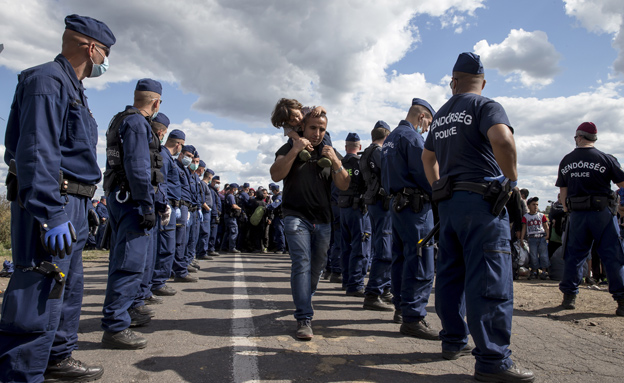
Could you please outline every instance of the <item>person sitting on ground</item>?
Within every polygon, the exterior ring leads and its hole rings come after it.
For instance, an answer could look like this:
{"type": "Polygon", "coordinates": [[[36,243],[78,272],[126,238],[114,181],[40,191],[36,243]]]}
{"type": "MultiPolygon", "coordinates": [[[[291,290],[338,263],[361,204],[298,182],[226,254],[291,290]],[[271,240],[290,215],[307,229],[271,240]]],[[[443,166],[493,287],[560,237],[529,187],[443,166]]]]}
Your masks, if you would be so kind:
{"type": "MultiPolygon", "coordinates": [[[[275,106],[271,116],[271,122],[277,128],[283,127],[284,131],[284,135],[289,137],[293,142],[301,139],[303,129],[302,122],[305,116],[309,114],[313,117],[317,117],[322,114],[326,114],[326,110],[322,106],[314,107],[303,106],[301,103],[294,99],[281,98],[275,106]]],[[[308,161],[311,157],[310,152],[315,149],[310,145],[307,145],[299,154],[299,158],[304,161],[308,161]]],[[[330,134],[326,133],[318,150],[322,151],[324,146],[332,146],[330,134]]],[[[333,164],[327,157],[323,157],[318,160],[317,164],[322,167],[329,167],[333,164]]]]}
{"type": "Polygon", "coordinates": [[[538,211],[538,197],[533,197],[527,201],[529,212],[522,217],[522,239],[526,236],[529,244],[529,251],[531,272],[528,279],[537,279],[540,268],[543,272],[539,275],[540,279],[544,280],[548,278],[549,257],[548,256],[547,242],[549,238],[549,226],[548,221],[545,215],[538,211]]]}

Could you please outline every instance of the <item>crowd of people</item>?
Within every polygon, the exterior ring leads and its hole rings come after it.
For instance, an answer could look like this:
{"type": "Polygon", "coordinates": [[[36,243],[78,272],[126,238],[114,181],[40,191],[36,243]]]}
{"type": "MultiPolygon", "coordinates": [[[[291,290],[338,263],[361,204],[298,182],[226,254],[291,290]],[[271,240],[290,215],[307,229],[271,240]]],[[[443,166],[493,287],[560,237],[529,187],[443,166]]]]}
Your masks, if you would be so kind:
{"type": "Polygon", "coordinates": [[[89,110],[81,80],[105,74],[115,37],[103,22],[84,16],[67,15],[62,50],[54,61],[21,72],[6,131],[7,197],[11,202],[14,273],[4,296],[0,326],[0,381],[21,382],[98,380],[103,374],[103,366],[86,365],[74,358],[83,291],[82,252],[85,247],[109,249],[110,260],[101,321],[103,347],[130,350],[145,348],[148,341],[130,328],[148,324],[155,313],[150,305],[163,303],[163,297],[178,294],[172,284],[197,282],[198,260],[209,260],[221,253],[288,253],[291,260],[291,286],[297,340],[313,340],[313,296],[321,277],[340,284],[347,295],[363,299],[363,309],[391,312],[403,335],[441,343],[441,356],[448,360],[474,355],[476,380],[494,382],[533,382],[534,373],[515,364],[509,350],[513,309],[514,261],[511,248],[512,239],[527,240],[530,256],[530,278],[551,278],[549,250],[555,234],[560,237],[565,261],[560,285],[563,309],[574,309],[584,263],[591,251],[598,255],[619,315],[624,317],[624,252],[615,210],[624,211],[611,187],[611,181],[624,189],[624,172],[615,158],[594,148],[598,129],[592,122],[581,123],[574,136],[576,148],[561,161],[556,186],[560,188],[560,211],[548,220],[539,210],[539,199],[519,189],[514,131],[501,104],[481,95],[486,83],[480,56],[470,52],[460,53],[451,73],[452,98],[436,112],[426,100],[414,97],[405,118],[393,129],[382,119],[373,125],[370,146],[363,151],[358,133],[347,134],[344,155],[334,148],[328,130],[329,114],[324,107],[305,107],[295,99],[280,99],[271,114],[271,122],[289,139],[275,154],[269,189],[229,183],[220,191],[221,181],[179,129],[168,130],[170,121],[162,111],[162,85],[148,77],[137,82],[132,103],[112,118],[106,134],[106,170],[103,175],[104,197],[93,199],[102,174],[96,160],[97,126],[89,110]],[[426,309],[435,282],[435,310],[443,328],[435,329],[428,322],[426,309]]]}

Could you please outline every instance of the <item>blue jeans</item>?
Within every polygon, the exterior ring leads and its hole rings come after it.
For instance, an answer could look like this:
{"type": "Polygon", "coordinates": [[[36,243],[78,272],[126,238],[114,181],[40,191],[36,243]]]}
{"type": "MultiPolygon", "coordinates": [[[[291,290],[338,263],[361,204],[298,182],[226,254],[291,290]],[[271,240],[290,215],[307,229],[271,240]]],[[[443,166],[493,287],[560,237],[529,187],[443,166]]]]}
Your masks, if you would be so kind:
{"type": "Polygon", "coordinates": [[[548,246],[545,237],[529,237],[528,239],[530,260],[530,265],[531,269],[536,270],[540,268],[543,269],[547,269],[550,265],[548,253],[548,246]]]}
{"type": "Polygon", "coordinates": [[[294,216],[287,216],[284,220],[286,237],[289,247],[289,251],[292,264],[291,269],[291,289],[296,310],[294,316],[296,320],[313,319],[312,297],[317,287],[322,271],[326,264],[331,231],[331,224],[312,224],[305,220],[294,216]]]}

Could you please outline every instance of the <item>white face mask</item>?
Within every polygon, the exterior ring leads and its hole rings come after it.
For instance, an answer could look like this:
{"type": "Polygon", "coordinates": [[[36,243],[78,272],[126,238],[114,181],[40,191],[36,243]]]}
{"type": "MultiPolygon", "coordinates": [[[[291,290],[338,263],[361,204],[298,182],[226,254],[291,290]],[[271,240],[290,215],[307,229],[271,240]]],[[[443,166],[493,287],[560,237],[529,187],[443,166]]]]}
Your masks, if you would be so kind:
{"type": "Polygon", "coordinates": [[[104,57],[104,60],[102,64],[95,64],[95,63],[92,58],[91,60],[93,64],[93,65],[91,73],[88,77],[93,78],[98,77],[105,73],[109,67],[108,58],[107,56],[103,55],[97,47],[94,48],[104,57]]]}

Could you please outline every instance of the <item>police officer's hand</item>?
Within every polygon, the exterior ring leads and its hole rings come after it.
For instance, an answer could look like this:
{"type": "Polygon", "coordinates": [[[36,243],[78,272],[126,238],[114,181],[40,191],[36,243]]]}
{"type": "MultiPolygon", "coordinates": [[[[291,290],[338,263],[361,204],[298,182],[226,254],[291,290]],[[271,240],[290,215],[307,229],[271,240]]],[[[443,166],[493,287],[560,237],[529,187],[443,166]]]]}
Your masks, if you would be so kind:
{"type": "Polygon", "coordinates": [[[145,214],[139,216],[139,226],[144,229],[150,230],[151,229],[155,226],[156,222],[156,217],[154,212],[149,213],[145,214]]]}
{"type": "Polygon", "coordinates": [[[160,217],[160,222],[163,227],[168,225],[171,217],[172,210],[170,206],[168,205],[167,204],[165,212],[159,212],[160,217]]]}
{"type": "Polygon", "coordinates": [[[200,210],[198,213],[198,216],[199,222],[203,222],[204,218],[203,219],[203,214],[200,210]]]}
{"type": "Polygon", "coordinates": [[[177,220],[181,218],[181,209],[178,207],[176,207],[175,210],[175,216],[177,220]]]}
{"type": "Polygon", "coordinates": [[[72,244],[77,241],[75,229],[70,221],[67,221],[47,231],[43,227],[41,234],[41,238],[44,250],[54,256],[57,256],[62,259],[67,255],[71,254],[72,250],[72,244]]]}

